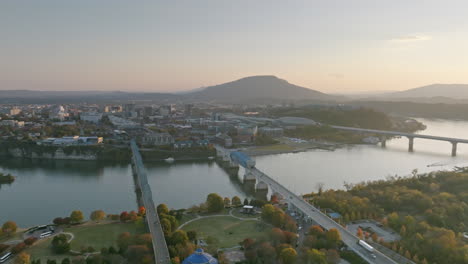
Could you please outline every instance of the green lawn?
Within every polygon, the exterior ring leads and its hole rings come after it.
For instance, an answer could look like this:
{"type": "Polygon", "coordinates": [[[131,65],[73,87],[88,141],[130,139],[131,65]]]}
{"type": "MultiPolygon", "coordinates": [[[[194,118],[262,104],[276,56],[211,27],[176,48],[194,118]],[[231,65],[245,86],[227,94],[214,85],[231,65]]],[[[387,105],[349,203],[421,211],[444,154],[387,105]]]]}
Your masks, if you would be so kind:
{"type": "Polygon", "coordinates": [[[56,260],[59,264],[62,260],[63,259],[68,257],[71,258],[71,256],[65,255],[58,255],[52,252],[51,245],[52,238],[48,238],[50,239],[39,241],[31,247],[26,250],[25,252],[31,255],[31,260],[41,259],[41,263],[45,263],[48,259],[52,260],[56,260]]]}
{"type": "Polygon", "coordinates": [[[0,235],[0,243],[4,243],[4,242],[12,240],[23,240],[22,237],[24,233],[24,231],[17,231],[17,232],[13,234],[10,236],[4,235],[0,235]]]}
{"type": "Polygon", "coordinates": [[[206,239],[210,237],[214,238],[217,242],[217,246],[221,248],[227,248],[235,246],[246,238],[259,238],[265,235],[265,232],[270,229],[267,225],[259,221],[252,220],[246,221],[242,221],[229,216],[222,216],[218,217],[210,217],[197,220],[186,225],[182,229],[186,231],[194,230],[197,231],[199,238],[206,239]]]}
{"type": "Polygon", "coordinates": [[[134,223],[115,223],[111,224],[94,225],[86,226],[88,225],[78,226],[74,227],[65,229],[64,232],[69,232],[74,234],[75,236],[74,240],[71,243],[71,249],[73,250],[80,251],[82,247],[87,247],[91,246],[97,251],[104,247],[108,247],[112,246],[117,247],[116,242],[117,237],[122,233],[126,232],[130,232],[132,234],[138,234],[145,233],[145,228],[143,224],[139,226],[134,223]]]}
{"type": "MultiPolygon", "coordinates": [[[[124,232],[129,232],[133,234],[146,233],[144,225],[137,225],[134,223],[110,223],[105,224],[76,226],[64,229],[64,232],[72,233],[76,236],[71,243],[71,250],[80,251],[82,247],[93,247],[97,252],[103,247],[115,246],[117,250],[116,240],[119,235],[124,232]]],[[[65,258],[69,257],[71,259],[72,255],[57,255],[52,252],[51,245],[52,238],[38,242],[30,248],[25,251],[31,255],[31,259],[41,259],[42,264],[48,259],[52,259],[60,261],[65,258]]]]}

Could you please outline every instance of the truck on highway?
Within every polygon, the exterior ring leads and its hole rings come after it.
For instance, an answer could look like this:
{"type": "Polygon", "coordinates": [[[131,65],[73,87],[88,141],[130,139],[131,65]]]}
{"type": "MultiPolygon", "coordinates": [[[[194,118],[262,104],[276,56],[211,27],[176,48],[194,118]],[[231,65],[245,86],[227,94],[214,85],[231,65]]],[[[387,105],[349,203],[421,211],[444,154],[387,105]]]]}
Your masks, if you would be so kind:
{"type": "Polygon", "coordinates": [[[372,253],[374,252],[374,248],[363,240],[359,240],[358,243],[358,244],[364,248],[368,251],[372,253]]]}

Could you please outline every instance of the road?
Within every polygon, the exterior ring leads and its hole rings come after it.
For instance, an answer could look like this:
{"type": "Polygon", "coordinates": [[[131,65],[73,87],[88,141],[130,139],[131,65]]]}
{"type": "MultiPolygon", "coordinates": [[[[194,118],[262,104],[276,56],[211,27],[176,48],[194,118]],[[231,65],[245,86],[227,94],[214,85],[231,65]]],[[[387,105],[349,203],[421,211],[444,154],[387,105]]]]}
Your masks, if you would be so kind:
{"type": "Polygon", "coordinates": [[[142,159],[137,146],[134,140],[132,140],[130,146],[131,144],[132,156],[133,154],[132,160],[134,167],[134,172],[138,179],[137,181],[142,193],[142,200],[143,204],[146,209],[146,218],[149,229],[152,236],[153,247],[155,258],[156,264],[170,264],[171,262],[169,253],[162,228],[160,224],[160,220],[157,214],[155,205],[152,198],[152,193],[150,187],[148,183],[146,171],[143,164],[142,159]]]}
{"type": "Polygon", "coordinates": [[[397,263],[385,255],[378,251],[374,251],[375,260],[368,251],[358,245],[359,238],[324,214],[319,210],[293,193],[261,171],[255,168],[251,169],[251,170],[258,180],[266,183],[276,192],[280,193],[288,203],[290,203],[321,226],[328,230],[332,228],[335,228],[339,230],[341,234],[342,240],[347,246],[363,258],[370,263],[383,264],[393,264],[397,263]]]}

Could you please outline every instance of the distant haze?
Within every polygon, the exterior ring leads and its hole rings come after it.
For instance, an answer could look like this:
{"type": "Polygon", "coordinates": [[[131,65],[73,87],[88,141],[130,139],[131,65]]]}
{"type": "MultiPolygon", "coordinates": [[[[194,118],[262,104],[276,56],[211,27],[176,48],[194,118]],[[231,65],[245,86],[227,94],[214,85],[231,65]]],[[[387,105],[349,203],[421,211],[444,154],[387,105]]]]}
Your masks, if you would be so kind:
{"type": "Polygon", "coordinates": [[[141,0],[136,3],[122,0],[91,0],[69,1],[50,0],[32,1],[0,0],[0,90],[83,90],[172,92],[211,86],[253,75],[275,75],[299,86],[306,87],[326,93],[347,93],[353,91],[372,91],[403,90],[435,83],[468,83],[468,28],[468,1],[448,0],[409,1],[405,0],[386,1],[364,0],[348,1],[334,0],[326,1],[304,0],[283,1],[275,0],[200,1],[186,0],[173,1],[159,0],[141,0]]]}

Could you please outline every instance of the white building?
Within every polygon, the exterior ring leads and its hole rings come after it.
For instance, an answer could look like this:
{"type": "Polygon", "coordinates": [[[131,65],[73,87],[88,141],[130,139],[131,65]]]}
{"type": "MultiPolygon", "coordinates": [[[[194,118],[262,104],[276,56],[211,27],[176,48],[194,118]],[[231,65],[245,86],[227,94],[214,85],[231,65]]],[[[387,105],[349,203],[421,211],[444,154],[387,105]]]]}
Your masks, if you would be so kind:
{"type": "Polygon", "coordinates": [[[96,123],[96,124],[100,122],[102,118],[102,114],[100,113],[93,112],[90,112],[86,113],[81,113],[80,116],[80,120],[89,122],[96,123]]]}

